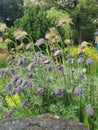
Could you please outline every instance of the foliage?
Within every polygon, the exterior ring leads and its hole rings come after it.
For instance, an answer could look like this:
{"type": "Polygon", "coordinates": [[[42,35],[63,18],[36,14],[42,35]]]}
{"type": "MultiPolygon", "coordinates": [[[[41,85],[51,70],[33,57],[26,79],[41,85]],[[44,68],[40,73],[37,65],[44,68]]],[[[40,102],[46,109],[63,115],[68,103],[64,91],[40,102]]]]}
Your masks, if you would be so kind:
{"type": "Polygon", "coordinates": [[[28,34],[29,32],[30,37],[31,35],[32,37],[34,41],[34,42],[38,39],[42,37],[44,37],[44,36],[46,32],[50,27],[54,26],[54,23],[47,18],[47,15],[45,11],[42,7],[36,6],[32,6],[34,7],[30,7],[25,10],[24,15],[21,19],[17,19],[15,22],[15,27],[16,27],[20,28],[19,27],[26,31],[28,34]]]}
{"type": "Polygon", "coordinates": [[[6,26],[9,26],[13,25],[13,21],[22,16],[22,10],[21,6],[22,4],[22,0],[13,0],[15,1],[11,0],[1,0],[0,3],[0,16],[2,21],[8,25],[6,26]]]}
{"type": "Polygon", "coordinates": [[[4,68],[0,69],[0,74],[1,78],[5,78],[6,85],[4,89],[2,90],[1,94],[3,114],[1,116],[2,118],[7,116],[8,117],[28,116],[41,114],[46,113],[51,113],[56,114],[65,118],[72,119],[76,121],[84,122],[87,126],[93,130],[97,130],[98,126],[96,123],[98,119],[97,115],[98,111],[98,104],[97,99],[98,101],[97,93],[98,91],[97,86],[98,82],[97,73],[96,68],[97,70],[97,61],[95,57],[98,53],[95,50],[95,48],[92,48],[93,52],[90,52],[90,48],[85,48],[79,47],[75,50],[69,43],[66,49],[55,42],[51,46],[55,49],[51,51],[51,47],[50,43],[40,38],[35,44],[32,43],[28,51],[21,53],[16,53],[8,58],[8,66],[5,70],[4,68]],[[46,46],[46,51],[41,50],[41,46],[46,46]],[[35,49],[37,47],[39,48],[39,52],[36,52],[35,49]],[[67,53],[65,52],[67,48],[67,53]],[[73,48],[73,50],[71,49],[69,48],[73,48]]]}

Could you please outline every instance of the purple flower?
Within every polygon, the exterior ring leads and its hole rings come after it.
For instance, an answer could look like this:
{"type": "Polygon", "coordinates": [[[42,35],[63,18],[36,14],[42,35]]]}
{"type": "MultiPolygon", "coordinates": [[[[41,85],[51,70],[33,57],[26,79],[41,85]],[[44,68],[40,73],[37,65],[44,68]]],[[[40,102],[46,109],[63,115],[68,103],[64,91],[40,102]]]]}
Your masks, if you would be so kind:
{"type": "Polygon", "coordinates": [[[32,75],[34,74],[31,73],[27,74],[28,79],[29,78],[32,78],[34,76],[32,75]]]}
{"type": "Polygon", "coordinates": [[[16,83],[18,85],[20,85],[21,84],[23,80],[20,78],[19,78],[16,83]]]}
{"type": "Polygon", "coordinates": [[[18,65],[23,65],[23,62],[21,58],[20,60],[19,58],[17,66],[18,65]]]}
{"type": "Polygon", "coordinates": [[[84,79],[84,75],[82,74],[80,74],[80,78],[83,79],[84,79]]]}
{"type": "Polygon", "coordinates": [[[22,87],[26,86],[28,82],[25,80],[24,79],[21,85],[22,87]]]}
{"type": "Polygon", "coordinates": [[[19,94],[21,90],[20,87],[16,87],[18,88],[15,88],[14,92],[15,90],[15,94],[18,93],[19,94]]]}
{"type": "Polygon", "coordinates": [[[11,90],[12,86],[12,85],[13,84],[9,83],[6,85],[6,89],[11,90]]]}
{"type": "Polygon", "coordinates": [[[28,101],[24,100],[26,101],[23,101],[22,105],[23,107],[27,107],[28,105],[28,101]]]}
{"type": "Polygon", "coordinates": [[[49,72],[52,68],[51,66],[47,65],[46,68],[49,72]]]}
{"type": "Polygon", "coordinates": [[[12,110],[10,110],[9,112],[8,110],[7,116],[9,119],[12,115],[12,110]]]}
{"type": "Polygon", "coordinates": [[[82,64],[84,62],[84,58],[79,58],[78,60],[78,64],[82,64]]]}
{"type": "Polygon", "coordinates": [[[57,89],[55,92],[55,96],[56,95],[60,97],[63,97],[63,91],[61,89],[57,89]]]}
{"type": "Polygon", "coordinates": [[[13,75],[11,80],[12,82],[16,82],[18,79],[19,78],[15,75],[13,75]]]}
{"type": "Polygon", "coordinates": [[[32,44],[30,43],[26,45],[26,50],[29,50],[32,46],[32,44]]]}
{"type": "Polygon", "coordinates": [[[0,73],[2,77],[3,76],[5,72],[4,69],[0,69],[0,73]]]}
{"type": "Polygon", "coordinates": [[[44,45],[44,40],[45,39],[41,38],[40,39],[36,41],[35,45],[38,46],[42,45],[43,43],[44,45]]]}
{"type": "Polygon", "coordinates": [[[23,63],[24,61],[25,63],[27,59],[24,55],[22,58],[23,63]]]}
{"type": "Polygon", "coordinates": [[[27,83],[27,87],[33,87],[33,83],[34,82],[30,81],[27,83]]]}
{"type": "Polygon", "coordinates": [[[28,67],[28,70],[30,70],[35,66],[35,62],[31,62],[28,67]]]}
{"type": "Polygon", "coordinates": [[[93,59],[92,58],[88,58],[86,62],[87,65],[91,65],[93,63],[93,59]]]}
{"type": "Polygon", "coordinates": [[[64,67],[59,64],[57,66],[57,70],[63,72],[64,71],[64,67]]]}
{"type": "Polygon", "coordinates": [[[13,73],[11,74],[14,74],[15,70],[16,69],[12,68],[9,70],[13,73]]]}
{"type": "Polygon", "coordinates": [[[78,51],[78,55],[82,55],[83,54],[83,50],[79,50],[81,51],[78,51]]]}
{"type": "Polygon", "coordinates": [[[61,50],[56,50],[58,51],[55,51],[53,55],[55,56],[53,57],[56,57],[60,55],[61,55],[62,50],[61,52],[61,50]]]}
{"type": "Polygon", "coordinates": [[[87,111],[88,115],[92,115],[93,114],[93,110],[92,107],[89,106],[86,111],[87,111]]]}
{"type": "Polygon", "coordinates": [[[77,95],[81,95],[82,93],[82,89],[80,87],[76,87],[74,93],[77,95]]]}
{"type": "Polygon", "coordinates": [[[48,59],[45,60],[41,63],[45,64],[49,64],[50,62],[50,60],[48,59]]]}
{"type": "Polygon", "coordinates": [[[40,87],[37,89],[37,93],[41,94],[42,92],[43,94],[43,89],[44,88],[40,87]]]}

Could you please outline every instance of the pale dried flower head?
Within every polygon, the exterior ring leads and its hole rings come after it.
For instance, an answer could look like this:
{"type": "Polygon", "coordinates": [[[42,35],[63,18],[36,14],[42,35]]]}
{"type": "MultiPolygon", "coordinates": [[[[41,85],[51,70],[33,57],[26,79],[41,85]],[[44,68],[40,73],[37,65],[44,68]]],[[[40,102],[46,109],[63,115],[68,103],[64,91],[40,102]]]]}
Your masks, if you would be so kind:
{"type": "Polygon", "coordinates": [[[48,40],[50,43],[59,42],[60,40],[59,34],[56,28],[55,27],[51,27],[53,28],[50,28],[49,32],[45,35],[45,38],[48,39],[48,40]]]}
{"type": "Polygon", "coordinates": [[[22,40],[28,35],[27,32],[24,31],[20,29],[18,29],[14,31],[13,34],[16,40],[22,40]]]}
{"type": "Polygon", "coordinates": [[[58,26],[62,26],[62,27],[66,25],[67,24],[72,22],[72,20],[67,14],[63,16],[61,16],[59,17],[58,22],[58,26]]]}
{"type": "Polygon", "coordinates": [[[3,39],[4,38],[0,37],[0,44],[3,43],[3,39]]]}
{"type": "Polygon", "coordinates": [[[11,42],[11,39],[7,39],[9,38],[5,39],[4,43],[8,43],[11,42]]]}
{"type": "Polygon", "coordinates": [[[6,24],[5,24],[1,22],[0,23],[0,30],[1,32],[5,32],[5,31],[7,28],[6,24]]]}

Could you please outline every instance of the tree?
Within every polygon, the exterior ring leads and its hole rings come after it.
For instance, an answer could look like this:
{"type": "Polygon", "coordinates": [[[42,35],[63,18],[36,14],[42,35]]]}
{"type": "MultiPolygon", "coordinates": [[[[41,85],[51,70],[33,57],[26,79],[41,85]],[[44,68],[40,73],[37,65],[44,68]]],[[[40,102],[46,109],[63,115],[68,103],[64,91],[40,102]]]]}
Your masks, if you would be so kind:
{"type": "Polygon", "coordinates": [[[21,5],[23,4],[23,0],[0,0],[0,19],[9,26],[11,26],[13,23],[13,21],[22,16],[22,10],[21,5]]]}

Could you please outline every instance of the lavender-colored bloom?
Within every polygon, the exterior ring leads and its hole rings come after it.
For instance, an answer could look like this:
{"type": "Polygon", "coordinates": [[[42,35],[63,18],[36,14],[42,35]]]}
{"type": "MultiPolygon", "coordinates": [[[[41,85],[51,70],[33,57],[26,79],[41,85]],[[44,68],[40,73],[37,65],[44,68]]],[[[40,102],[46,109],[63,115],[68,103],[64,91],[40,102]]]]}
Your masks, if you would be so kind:
{"type": "Polygon", "coordinates": [[[29,50],[32,46],[32,44],[30,43],[26,45],[26,50],[29,50]]]}
{"type": "Polygon", "coordinates": [[[55,56],[53,57],[56,57],[60,55],[61,55],[62,50],[61,52],[61,50],[56,50],[58,51],[55,51],[53,55],[55,56]]]}
{"type": "Polygon", "coordinates": [[[18,85],[20,85],[21,84],[23,80],[20,78],[19,78],[16,83],[18,85]]]}
{"type": "Polygon", "coordinates": [[[51,82],[51,78],[49,76],[47,79],[48,82],[51,82]]]}
{"type": "Polygon", "coordinates": [[[5,72],[4,69],[0,69],[0,75],[3,76],[5,72]]]}
{"type": "Polygon", "coordinates": [[[32,73],[28,73],[27,76],[28,78],[32,78],[33,76],[33,74],[32,73]]]}
{"type": "Polygon", "coordinates": [[[41,38],[40,39],[36,41],[35,45],[39,46],[43,44],[44,44],[44,40],[45,39],[41,38]]]}
{"type": "Polygon", "coordinates": [[[35,62],[31,62],[28,67],[28,70],[30,70],[35,66],[35,62]]]}
{"type": "Polygon", "coordinates": [[[79,58],[78,60],[78,64],[82,64],[84,62],[84,58],[79,58]]]}
{"type": "Polygon", "coordinates": [[[28,81],[24,80],[23,81],[21,85],[23,87],[27,85],[28,81]]]}
{"type": "Polygon", "coordinates": [[[13,75],[11,80],[12,82],[16,82],[18,79],[19,78],[15,75],[13,75]]]}
{"type": "Polygon", "coordinates": [[[41,63],[45,64],[49,64],[50,62],[50,60],[48,59],[45,60],[41,63]]]}
{"type": "Polygon", "coordinates": [[[89,106],[86,111],[87,111],[88,115],[92,115],[93,114],[93,110],[92,107],[89,106]]]}
{"type": "Polygon", "coordinates": [[[37,89],[37,93],[41,94],[42,92],[43,94],[43,89],[44,88],[40,87],[37,89]]]}
{"type": "Polygon", "coordinates": [[[81,95],[82,93],[82,89],[80,87],[76,87],[74,93],[77,95],[81,95]]]}
{"type": "Polygon", "coordinates": [[[82,74],[80,74],[80,78],[83,79],[84,79],[84,75],[82,74]]]}
{"type": "Polygon", "coordinates": [[[49,72],[52,68],[50,65],[47,65],[46,68],[49,72]]]}
{"type": "Polygon", "coordinates": [[[7,116],[9,119],[12,115],[12,110],[10,110],[9,112],[8,110],[7,116]]]}
{"type": "Polygon", "coordinates": [[[13,73],[11,74],[14,74],[15,70],[16,69],[12,68],[9,70],[13,73]]]}
{"type": "Polygon", "coordinates": [[[33,87],[33,83],[34,82],[30,81],[27,83],[27,87],[33,87]]]}
{"type": "Polygon", "coordinates": [[[20,87],[16,87],[18,88],[15,88],[14,92],[15,90],[15,94],[18,93],[19,94],[21,90],[20,87]]]}
{"type": "Polygon", "coordinates": [[[57,70],[63,72],[64,71],[64,67],[59,64],[57,66],[57,70]]]}
{"type": "Polygon", "coordinates": [[[19,58],[17,66],[18,65],[23,65],[23,62],[21,58],[20,60],[19,58]]]}
{"type": "Polygon", "coordinates": [[[12,86],[12,85],[13,84],[9,83],[6,85],[6,89],[11,90],[12,86]]]}
{"type": "Polygon", "coordinates": [[[22,58],[23,63],[24,61],[25,63],[27,59],[24,55],[22,58]]]}
{"type": "Polygon", "coordinates": [[[83,50],[79,50],[81,51],[78,51],[78,55],[82,55],[83,54],[83,50]]]}
{"type": "Polygon", "coordinates": [[[92,58],[88,58],[86,62],[87,65],[91,65],[93,63],[93,59],[92,58]]]}
{"type": "Polygon", "coordinates": [[[63,97],[63,91],[61,89],[57,89],[55,92],[55,96],[56,95],[60,97],[63,97]]]}
{"type": "Polygon", "coordinates": [[[28,101],[24,100],[26,101],[23,101],[22,105],[23,107],[27,107],[28,105],[28,101]]]}

